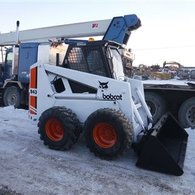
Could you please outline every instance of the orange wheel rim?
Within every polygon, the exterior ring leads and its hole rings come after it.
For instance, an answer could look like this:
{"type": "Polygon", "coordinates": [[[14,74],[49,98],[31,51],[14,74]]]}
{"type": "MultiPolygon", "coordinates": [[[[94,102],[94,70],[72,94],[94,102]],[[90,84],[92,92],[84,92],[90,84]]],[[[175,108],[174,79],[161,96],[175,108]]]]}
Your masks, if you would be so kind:
{"type": "Polygon", "coordinates": [[[111,125],[107,123],[99,123],[94,127],[93,132],[93,138],[96,144],[101,147],[104,148],[110,148],[115,145],[115,144],[117,140],[117,136],[115,128],[111,125]]]}
{"type": "Polygon", "coordinates": [[[45,126],[46,134],[48,137],[50,139],[55,142],[58,141],[59,141],[63,138],[64,134],[64,130],[62,122],[55,118],[52,118],[47,121],[45,126]]]}

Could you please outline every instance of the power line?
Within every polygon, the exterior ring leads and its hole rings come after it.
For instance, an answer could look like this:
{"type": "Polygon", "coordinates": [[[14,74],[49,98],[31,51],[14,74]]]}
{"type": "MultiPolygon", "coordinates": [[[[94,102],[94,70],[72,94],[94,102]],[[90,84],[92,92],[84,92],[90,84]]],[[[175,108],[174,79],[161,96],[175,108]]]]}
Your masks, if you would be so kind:
{"type": "Polygon", "coordinates": [[[171,46],[161,47],[147,48],[133,48],[133,50],[154,50],[169,49],[180,49],[187,48],[191,48],[195,47],[195,45],[184,45],[182,46],[171,46]]]}

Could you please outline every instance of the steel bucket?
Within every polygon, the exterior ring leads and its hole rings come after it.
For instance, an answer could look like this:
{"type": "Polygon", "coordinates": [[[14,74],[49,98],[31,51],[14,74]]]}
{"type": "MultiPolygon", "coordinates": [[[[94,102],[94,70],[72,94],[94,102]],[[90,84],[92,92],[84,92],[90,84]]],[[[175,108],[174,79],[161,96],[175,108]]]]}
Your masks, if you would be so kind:
{"type": "Polygon", "coordinates": [[[142,168],[159,172],[179,176],[183,174],[183,168],[185,157],[186,150],[187,146],[188,135],[186,131],[182,128],[175,118],[169,113],[163,115],[161,119],[157,122],[153,128],[149,130],[147,134],[143,135],[141,139],[136,148],[137,154],[138,152],[139,157],[136,163],[137,166],[142,168]]]}

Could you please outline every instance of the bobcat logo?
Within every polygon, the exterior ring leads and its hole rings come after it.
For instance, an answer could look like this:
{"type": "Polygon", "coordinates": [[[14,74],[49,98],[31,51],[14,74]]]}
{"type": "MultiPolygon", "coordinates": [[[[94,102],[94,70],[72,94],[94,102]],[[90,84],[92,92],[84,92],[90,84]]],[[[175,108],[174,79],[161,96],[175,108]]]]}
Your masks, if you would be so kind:
{"type": "Polygon", "coordinates": [[[99,80],[99,88],[103,89],[107,89],[108,87],[108,82],[100,82],[99,80]]]}

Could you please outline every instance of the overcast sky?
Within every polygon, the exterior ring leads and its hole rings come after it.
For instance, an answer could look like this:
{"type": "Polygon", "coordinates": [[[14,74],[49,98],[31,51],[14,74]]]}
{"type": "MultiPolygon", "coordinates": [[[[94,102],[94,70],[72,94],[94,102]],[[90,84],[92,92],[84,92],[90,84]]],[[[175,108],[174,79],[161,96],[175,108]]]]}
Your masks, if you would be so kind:
{"type": "Polygon", "coordinates": [[[20,30],[56,25],[81,22],[93,20],[109,19],[115,16],[120,16],[128,14],[135,14],[142,20],[142,26],[137,30],[133,32],[128,44],[132,49],[135,54],[135,60],[134,65],[143,64],[149,65],[156,64],[162,65],[164,61],[177,61],[186,66],[195,66],[194,58],[195,52],[195,0],[41,0],[0,0],[1,19],[0,20],[0,32],[2,33],[16,30],[15,29],[16,20],[20,20],[20,30]]]}

